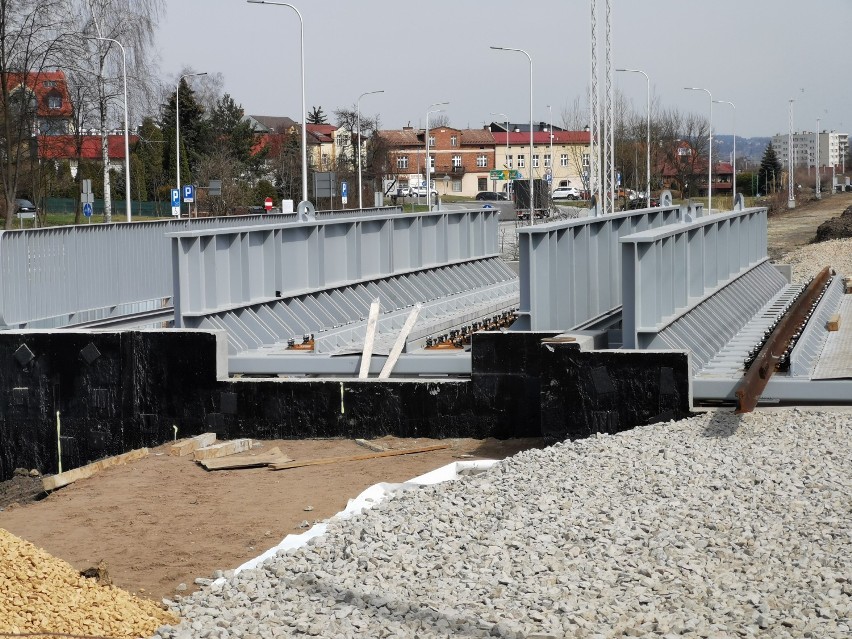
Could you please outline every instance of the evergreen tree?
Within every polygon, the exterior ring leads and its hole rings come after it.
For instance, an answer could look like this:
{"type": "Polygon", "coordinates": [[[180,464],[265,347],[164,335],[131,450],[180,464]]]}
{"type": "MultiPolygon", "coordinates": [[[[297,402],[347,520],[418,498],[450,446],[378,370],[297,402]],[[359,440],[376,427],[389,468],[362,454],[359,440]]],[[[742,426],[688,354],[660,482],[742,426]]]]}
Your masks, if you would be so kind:
{"type": "MultiPolygon", "coordinates": [[[[208,122],[203,118],[204,109],[197,99],[195,93],[183,78],[179,84],[180,98],[181,181],[187,184],[191,182],[191,171],[197,166],[199,161],[208,152],[210,127],[208,122]]],[[[163,168],[167,176],[176,175],[175,119],[176,111],[176,93],[172,92],[166,104],[161,105],[161,116],[162,128],[167,144],[163,159],[163,168]]]]}
{"type": "Polygon", "coordinates": [[[323,111],[322,106],[313,106],[306,117],[308,124],[328,124],[326,115],[323,111]]]}
{"type": "Polygon", "coordinates": [[[781,165],[774,148],[771,141],[764,152],[758,174],[759,182],[758,190],[767,194],[770,190],[775,191],[776,184],[779,184],[781,180],[781,165]]]}
{"type": "Polygon", "coordinates": [[[257,170],[257,161],[252,155],[252,149],[254,145],[254,136],[251,124],[243,119],[244,111],[241,105],[236,104],[228,93],[217,100],[210,114],[210,126],[212,130],[212,145],[217,147],[242,166],[251,170],[257,170]]]}

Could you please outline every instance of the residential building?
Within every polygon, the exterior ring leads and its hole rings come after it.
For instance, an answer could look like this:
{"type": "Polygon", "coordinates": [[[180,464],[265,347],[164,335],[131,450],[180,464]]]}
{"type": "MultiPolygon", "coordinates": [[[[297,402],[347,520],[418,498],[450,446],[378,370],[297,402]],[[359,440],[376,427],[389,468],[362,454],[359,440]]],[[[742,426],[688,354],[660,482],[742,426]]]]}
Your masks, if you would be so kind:
{"type": "MultiPolygon", "coordinates": [[[[454,195],[473,196],[480,191],[490,190],[489,171],[495,167],[495,141],[489,129],[459,129],[447,126],[438,126],[429,130],[430,141],[429,160],[431,179],[436,190],[443,195],[454,195]]],[[[425,130],[415,130],[411,127],[405,127],[401,130],[383,130],[376,133],[388,150],[389,179],[395,180],[399,186],[415,186],[425,182],[427,173],[425,169],[425,130]]]]}
{"type": "MultiPolygon", "coordinates": [[[[652,160],[652,173],[662,184],[663,188],[686,192],[692,191],[700,196],[707,196],[707,190],[708,164],[706,156],[698,153],[687,141],[679,140],[669,146],[665,147],[665,152],[657,156],[657,164],[652,160]]],[[[730,162],[714,162],[712,176],[712,189],[714,195],[731,195],[733,191],[733,168],[730,162]]]]}
{"type": "Polygon", "coordinates": [[[306,132],[310,156],[308,160],[310,166],[319,171],[332,171],[336,168],[337,150],[335,144],[335,138],[338,127],[334,125],[324,124],[308,124],[306,132]]]}
{"type": "Polygon", "coordinates": [[[64,135],[72,132],[72,120],[73,110],[69,95],[64,72],[57,70],[36,72],[18,73],[12,72],[7,75],[7,87],[11,101],[27,101],[34,116],[31,126],[31,135],[64,135]]]}
{"type": "MultiPolygon", "coordinates": [[[[509,123],[507,131],[506,123],[493,122],[485,128],[490,130],[494,138],[496,146],[496,168],[518,170],[524,179],[528,179],[531,168],[534,178],[545,178],[547,170],[551,170],[553,188],[561,186],[574,186],[582,190],[586,188],[584,176],[588,176],[590,158],[589,154],[590,134],[588,130],[578,131],[570,131],[554,126],[551,134],[549,125],[543,121],[533,125],[533,150],[530,158],[530,124],[509,123]]],[[[501,190],[506,183],[501,181],[495,185],[501,190]]]]}
{"type": "MultiPolygon", "coordinates": [[[[793,166],[805,168],[813,167],[817,161],[816,151],[819,144],[819,166],[826,167],[845,168],[845,159],[848,152],[848,134],[831,131],[823,131],[818,134],[811,131],[793,132],[792,139],[793,166]]],[[[772,144],[783,167],[788,165],[790,138],[789,134],[776,134],[772,139],[772,144]]]]}
{"type": "MultiPolygon", "coordinates": [[[[56,162],[65,161],[69,162],[72,177],[76,177],[80,160],[102,162],[102,139],[100,135],[42,135],[38,136],[39,160],[51,160],[56,162]]],[[[123,171],[125,158],[124,149],[124,135],[115,131],[108,134],[108,155],[110,162],[110,169],[123,171]]],[[[135,144],[138,139],[137,135],[130,135],[129,140],[131,146],[135,144]]]]}

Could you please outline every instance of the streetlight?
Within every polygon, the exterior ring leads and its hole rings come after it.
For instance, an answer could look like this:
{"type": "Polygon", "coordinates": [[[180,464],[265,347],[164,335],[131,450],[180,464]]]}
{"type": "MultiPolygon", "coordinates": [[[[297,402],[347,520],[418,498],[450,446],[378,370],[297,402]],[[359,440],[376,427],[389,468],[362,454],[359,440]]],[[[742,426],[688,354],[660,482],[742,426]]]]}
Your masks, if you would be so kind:
{"type": "Polygon", "coordinates": [[[550,145],[550,175],[551,179],[550,184],[552,186],[554,171],[553,141],[554,137],[553,128],[552,109],[552,105],[547,105],[549,112],[549,123],[550,145]]]}
{"type": "Polygon", "coordinates": [[[651,189],[650,166],[650,83],[648,74],[642,70],[634,69],[619,68],[615,71],[620,72],[638,73],[644,75],[646,80],[647,97],[646,104],[646,185],[646,206],[650,209],[651,189]]]}
{"type": "MultiPolygon", "coordinates": [[[[431,164],[429,154],[429,114],[443,111],[443,109],[432,108],[435,107],[449,105],[449,101],[439,103],[434,103],[429,106],[426,113],[425,144],[425,163],[426,185],[427,210],[431,212],[432,208],[431,187],[431,164]]],[[[418,205],[419,203],[419,194],[418,196],[418,205]]]]}
{"type": "Polygon", "coordinates": [[[384,90],[377,90],[360,94],[356,103],[356,110],[357,128],[358,134],[357,138],[358,170],[358,192],[359,196],[358,200],[359,204],[359,209],[363,209],[362,202],[362,182],[361,159],[361,140],[360,117],[360,101],[362,97],[373,94],[384,93],[384,90]]]}
{"type": "Polygon", "coordinates": [[[733,174],[732,197],[732,206],[736,196],[736,181],[737,177],[736,168],[736,109],[735,104],[729,101],[713,100],[714,103],[726,104],[730,105],[733,109],[733,160],[732,164],[733,174]]]}
{"type": "Polygon", "coordinates": [[[821,186],[819,166],[819,161],[820,129],[821,119],[817,118],[817,125],[815,137],[815,160],[816,178],[815,195],[816,199],[821,199],[821,186]]]}
{"type": "Polygon", "coordinates": [[[788,209],[795,209],[794,173],[793,150],[793,109],[794,99],[789,99],[789,122],[788,145],[788,209]]]}
{"type": "MultiPolygon", "coordinates": [[[[176,91],[176,183],[176,187],[180,192],[182,188],[180,178],[180,131],[179,108],[179,90],[181,82],[188,77],[207,75],[207,72],[199,72],[197,73],[191,73],[182,75],[177,82],[176,91]]],[[[182,192],[179,199],[179,206],[182,199],[182,192]]]]}
{"type": "Polygon", "coordinates": [[[709,132],[708,182],[708,212],[712,210],[712,130],[712,108],[713,100],[711,92],[707,88],[685,87],[686,90],[704,91],[708,94],[710,101],[709,132]]]}
{"type": "Polygon", "coordinates": [[[122,55],[122,64],[124,88],[124,136],[125,158],[125,188],[126,210],[126,221],[131,222],[130,171],[129,164],[130,160],[129,155],[128,102],[126,65],[126,54],[125,49],[119,41],[111,38],[96,36],[85,36],[86,39],[90,39],[113,42],[120,47],[122,55]]]}
{"type": "Polygon", "coordinates": [[[302,154],[302,194],[303,202],[308,202],[307,158],[306,125],[305,73],[304,56],[304,24],[302,16],[298,9],[291,4],[266,0],[247,0],[248,3],[282,6],[291,8],[298,16],[300,23],[300,44],[301,78],[302,116],[301,136],[302,154]]]}
{"type": "MultiPolygon", "coordinates": [[[[491,116],[499,115],[504,117],[506,122],[506,153],[504,165],[508,171],[513,168],[508,165],[509,145],[509,119],[507,115],[503,113],[499,113],[491,112],[491,116]]],[[[510,182],[507,175],[507,182],[506,195],[508,199],[509,194],[508,183],[510,182]]],[[[495,154],[495,169],[496,167],[496,152],[495,154]]]]}
{"type": "Polygon", "coordinates": [[[522,53],[529,59],[529,106],[530,148],[529,185],[530,207],[530,224],[534,225],[535,221],[534,190],[534,185],[532,167],[532,161],[534,149],[533,136],[533,85],[532,62],[531,56],[524,50],[519,48],[515,48],[491,46],[490,48],[494,50],[509,51],[522,53]]]}

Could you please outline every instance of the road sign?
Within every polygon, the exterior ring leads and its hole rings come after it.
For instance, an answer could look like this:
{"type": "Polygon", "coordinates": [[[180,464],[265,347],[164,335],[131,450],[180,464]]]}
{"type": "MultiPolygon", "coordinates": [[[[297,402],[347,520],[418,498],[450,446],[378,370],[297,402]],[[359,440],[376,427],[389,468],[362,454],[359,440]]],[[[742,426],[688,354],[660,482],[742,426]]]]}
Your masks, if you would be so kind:
{"type": "Polygon", "coordinates": [[[517,170],[511,170],[509,173],[509,178],[507,179],[518,180],[523,179],[523,176],[521,172],[517,170]]]}
{"type": "Polygon", "coordinates": [[[483,207],[480,208],[487,209],[492,209],[496,208],[492,205],[487,203],[481,206],[483,207]]]}
{"type": "Polygon", "coordinates": [[[553,182],[552,181],[552,176],[550,173],[546,173],[545,176],[545,180],[549,183],[553,182]]]}
{"type": "Polygon", "coordinates": [[[180,189],[171,189],[171,207],[180,207],[180,189]]]}
{"type": "Polygon", "coordinates": [[[183,201],[187,203],[194,203],[194,185],[183,185],[183,201]]]}
{"type": "Polygon", "coordinates": [[[495,180],[503,180],[508,179],[507,175],[508,171],[498,169],[494,169],[489,171],[489,175],[490,179],[495,180]]]}
{"type": "Polygon", "coordinates": [[[552,172],[551,168],[547,168],[545,171],[545,175],[548,176],[552,176],[552,172]]]}
{"type": "Polygon", "coordinates": [[[91,203],[87,202],[86,201],[83,205],[83,215],[88,218],[92,216],[93,212],[93,208],[91,203]]]}
{"type": "Polygon", "coordinates": [[[221,196],[222,192],[222,180],[210,180],[208,188],[208,196],[221,196]]]}
{"type": "Polygon", "coordinates": [[[348,184],[345,180],[340,183],[341,198],[343,204],[348,204],[348,184]]]}
{"type": "Polygon", "coordinates": [[[271,197],[266,197],[264,203],[264,207],[267,212],[271,210],[273,205],[273,201],[271,197]]]}

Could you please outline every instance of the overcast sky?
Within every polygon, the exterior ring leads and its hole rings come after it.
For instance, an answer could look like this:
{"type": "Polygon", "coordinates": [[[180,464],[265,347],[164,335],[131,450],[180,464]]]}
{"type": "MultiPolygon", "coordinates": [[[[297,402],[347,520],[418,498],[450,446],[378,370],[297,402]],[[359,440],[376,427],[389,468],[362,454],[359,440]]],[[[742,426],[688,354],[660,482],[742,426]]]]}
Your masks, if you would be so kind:
{"type": "MultiPolygon", "coordinates": [[[[360,93],[382,89],[386,93],[362,98],[361,112],[380,115],[382,127],[423,126],[428,105],[449,100],[446,112],[453,126],[464,128],[503,118],[490,112],[505,112],[512,121],[529,121],[529,65],[524,54],[489,50],[490,45],[527,49],[533,60],[533,119],[547,121],[549,103],[556,124],[578,95],[587,101],[590,53],[589,0],[420,0],[293,0],[305,19],[306,107],[321,106],[329,116],[336,108],[354,105],[360,93]]],[[[794,99],[794,129],[814,131],[818,117],[824,130],[852,130],[852,71],[848,60],[852,47],[852,0],[613,0],[613,66],[641,69],[650,75],[652,94],[662,106],[704,114],[710,110],[706,93],[683,90],[686,85],[710,89],[714,99],[735,102],[738,136],[760,136],[788,132],[788,99],[794,99]]],[[[168,0],[159,31],[159,63],[163,79],[173,79],[183,67],[224,74],[225,90],[251,114],[301,116],[298,17],[290,8],[248,4],[243,0],[168,0]]],[[[615,83],[643,113],[647,87],[642,75],[617,73],[615,83]]],[[[733,131],[732,108],[714,104],[713,130],[721,134],[733,131]]],[[[599,42],[603,42],[603,6],[601,2],[599,42]]]]}

